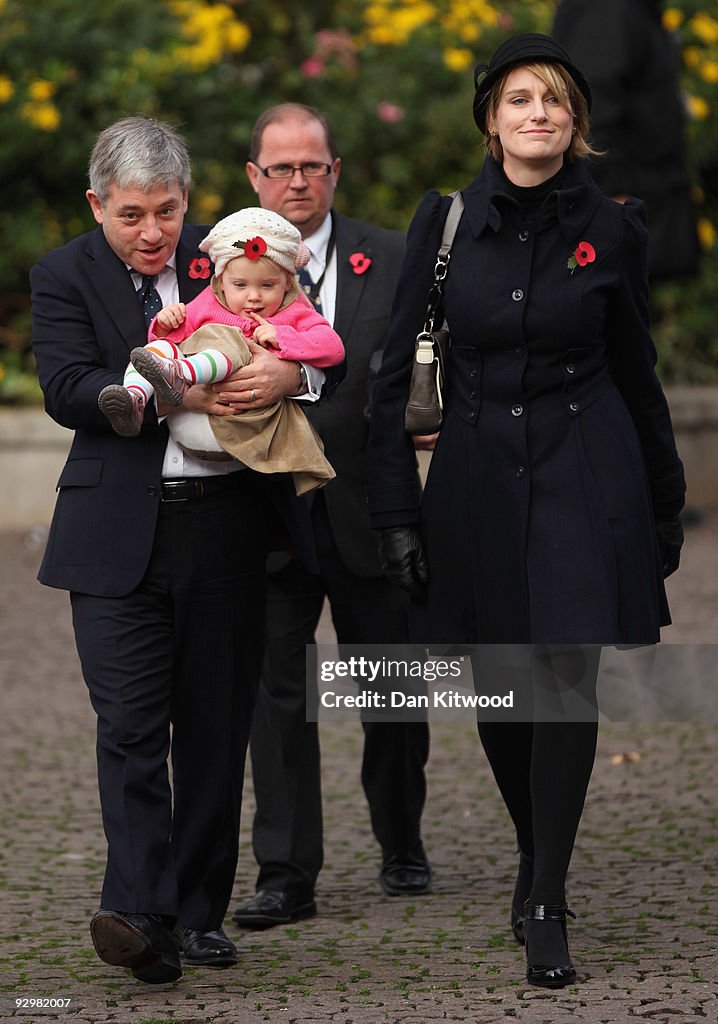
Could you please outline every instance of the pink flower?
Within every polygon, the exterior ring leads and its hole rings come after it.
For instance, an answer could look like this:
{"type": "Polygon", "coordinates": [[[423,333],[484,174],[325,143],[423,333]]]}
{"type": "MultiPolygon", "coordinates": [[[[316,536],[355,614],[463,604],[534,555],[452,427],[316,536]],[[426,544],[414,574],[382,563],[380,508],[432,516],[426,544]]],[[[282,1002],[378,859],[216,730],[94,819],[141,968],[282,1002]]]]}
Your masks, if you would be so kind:
{"type": "Polygon", "coordinates": [[[211,264],[209,259],[205,257],[195,258],[189,262],[188,274],[191,279],[208,279],[210,276],[210,270],[211,264]]]}
{"type": "Polygon", "coordinates": [[[310,57],[300,65],[300,73],[306,78],[318,78],[323,75],[326,67],[324,61],[320,60],[315,57],[310,57]]]}
{"type": "Polygon", "coordinates": [[[390,102],[384,101],[377,104],[376,112],[379,119],[386,123],[397,123],[402,121],[405,117],[405,109],[390,102]]]}

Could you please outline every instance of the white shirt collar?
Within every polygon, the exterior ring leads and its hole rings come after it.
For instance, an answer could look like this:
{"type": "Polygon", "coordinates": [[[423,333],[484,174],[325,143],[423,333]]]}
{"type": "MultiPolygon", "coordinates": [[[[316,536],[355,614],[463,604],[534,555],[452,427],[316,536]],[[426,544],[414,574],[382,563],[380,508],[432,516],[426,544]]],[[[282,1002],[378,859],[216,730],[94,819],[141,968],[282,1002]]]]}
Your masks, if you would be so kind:
{"type": "Polygon", "coordinates": [[[314,260],[320,265],[323,271],[326,261],[326,257],[327,249],[331,232],[332,223],[331,212],[329,212],[322,223],[316,231],[304,239],[305,244],[309,250],[314,260]]]}

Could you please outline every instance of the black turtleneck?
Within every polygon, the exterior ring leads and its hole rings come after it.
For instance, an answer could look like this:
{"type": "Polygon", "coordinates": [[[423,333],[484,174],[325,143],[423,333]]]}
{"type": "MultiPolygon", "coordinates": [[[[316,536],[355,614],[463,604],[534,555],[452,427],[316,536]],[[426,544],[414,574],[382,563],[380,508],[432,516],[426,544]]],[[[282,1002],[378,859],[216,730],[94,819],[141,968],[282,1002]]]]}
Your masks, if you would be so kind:
{"type": "Polygon", "coordinates": [[[510,181],[501,166],[500,171],[504,184],[505,194],[519,206],[519,219],[522,224],[530,224],[535,218],[546,199],[559,186],[564,173],[564,166],[562,166],[557,173],[548,179],[534,186],[519,186],[510,181]]]}

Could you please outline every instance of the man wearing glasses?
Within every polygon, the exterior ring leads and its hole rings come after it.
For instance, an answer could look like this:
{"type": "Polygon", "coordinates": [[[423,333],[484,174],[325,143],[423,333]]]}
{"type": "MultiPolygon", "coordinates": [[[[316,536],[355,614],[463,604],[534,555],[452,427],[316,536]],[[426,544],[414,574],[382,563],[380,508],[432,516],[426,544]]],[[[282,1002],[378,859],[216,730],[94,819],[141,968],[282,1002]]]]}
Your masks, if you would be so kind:
{"type": "MultiPolygon", "coordinates": [[[[338,214],[331,208],[342,165],[330,126],[321,112],[298,104],[285,104],[263,111],[254,128],[247,174],[261,205],[282,215],[299,229],[311,255],[304,289],[343,339],[347,354],[347,376],[330,396],[306,413],[322,438],[337,477],[312,498],[312,521],[321,571],[315,576],[287,556],[269,569],[267,649],[262,682],[251,738],[251,752],[257,809],[253,829],[254,852],[260,866],[254,899],[234,912],[234,922],[246,927],[269,927],[316,914],[315,883],[324,860],[318,725],[306,721],[305,645],[313,643],[324,600],[328,599],[339,644],[401,644],[407,641],[407,599],[382,573],[365,507],[368,386],[386,340],[390,308],[404,250],[403,236],[338,214]]],[[[425,723],[366,723],[362,774],[373,830],[382,850],[381,885],[388,895],[417,895],[430,890],[430,869],[421,840],[420,822],[425,796],[424,768],[428,755],[428,728],[425,723]]]]}

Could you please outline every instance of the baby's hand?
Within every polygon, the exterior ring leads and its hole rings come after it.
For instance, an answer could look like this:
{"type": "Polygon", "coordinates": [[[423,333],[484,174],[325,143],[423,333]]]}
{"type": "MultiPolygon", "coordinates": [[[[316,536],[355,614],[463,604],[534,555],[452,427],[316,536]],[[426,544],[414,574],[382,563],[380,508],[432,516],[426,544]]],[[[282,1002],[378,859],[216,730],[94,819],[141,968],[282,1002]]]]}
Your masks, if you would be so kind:
{"type": "Polygon", "coordinates": [[[155,333],[159,335],[165,335],[181,325],[186,320],[186,307],[184,303],[176,303],[167,306],[160,310],[156,317],[155,326],[155,333]]]}
{"type": "Polygon", "coordinates": [[[260,345],[266,349],[272,348],[278,350],[280,346],[277,339],[276,327],[258,314],[250,311],[246,311],[248,317],[259,324],[253,333],[253,339],[255,343],[260,345]]]}

